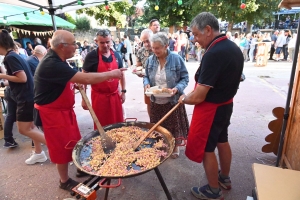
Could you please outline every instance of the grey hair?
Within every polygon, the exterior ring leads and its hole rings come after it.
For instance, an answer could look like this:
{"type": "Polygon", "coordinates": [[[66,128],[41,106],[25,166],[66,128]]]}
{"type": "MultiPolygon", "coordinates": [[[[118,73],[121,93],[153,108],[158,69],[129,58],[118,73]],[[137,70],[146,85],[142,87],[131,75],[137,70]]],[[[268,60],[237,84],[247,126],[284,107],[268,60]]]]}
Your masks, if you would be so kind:
{"type": "Polygon", "coordinates": [[[169,41],[169,40],[166,34],[162,33],[163,32],[159,32],[157,33],[152,35],[150,39],[151,42],[158,42],[162,45],[164,46],[168,45],[169,41]]]}
{"type": "Polygon", "coordinates": [[[54,36],[53,36],[51,41],[50,42],[51,47],[54,48],[55,48],[60,44],[65,42],[64,39],[64,38],[63,34],[58,34],[54,36]]]}
{"type": "Polygon", "coordinates": [[[190,27],[194,27],[198,29],[199,31],[203,32],[204,28],[208,25],[209,26],[215,31],[219,31],[219,23],[216,17],[212,14],[208,12],[203,12],[199,14],[191,21],[190,27]]]}
{"type": "Polygon", "coordinates": [[[153,33],[151,29],[145,29],[141,32],[141,36],[144,35],[148,35],[150,38],[153,34],[153,33]]]}

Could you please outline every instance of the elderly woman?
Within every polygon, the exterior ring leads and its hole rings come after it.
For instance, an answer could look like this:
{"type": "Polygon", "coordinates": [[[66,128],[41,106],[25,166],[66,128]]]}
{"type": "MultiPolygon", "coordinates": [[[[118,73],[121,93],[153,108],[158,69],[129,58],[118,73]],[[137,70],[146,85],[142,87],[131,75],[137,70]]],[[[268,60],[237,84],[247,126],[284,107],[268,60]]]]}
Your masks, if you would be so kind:
{"type": "MultiPolygon", "coordinates": [[[[167,88],[172,91],[172,97],[157,97],[151,96],[150,111],[150,122],[155,123],[159,121],[164,115],[174,107],[183,91],[186,87],[189,81],[188,73],[185,64],[183,60],[179,55],[168,50],[168,40],[167,36],[163,33],[158,33],[153,35],[150,39],[151,44],[154,55],[150,56],[147,60],[145,64],[145,68],[144,85],[145,89],[155,86],[159,86],[163,88],[167,88]]],[[[161,125],[167,129],[171,132],[175,139],[182,137],[186,138],[189,129],[189,125],[187,116],[186,111],[184,105],[180,105],[161,125]]],[[[181,140],[176,140],[176,144],[171,157],[174,158],[178,158],[179,154],[179,144],[181,144],[181,140]]]]}

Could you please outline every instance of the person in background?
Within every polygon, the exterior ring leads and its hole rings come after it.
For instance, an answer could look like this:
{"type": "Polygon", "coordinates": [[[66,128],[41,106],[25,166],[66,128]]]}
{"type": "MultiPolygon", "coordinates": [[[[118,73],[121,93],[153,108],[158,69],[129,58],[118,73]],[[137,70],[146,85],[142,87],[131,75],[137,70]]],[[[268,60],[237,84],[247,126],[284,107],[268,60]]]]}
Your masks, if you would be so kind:
{"type": "Polygon", "coordinates": [[[77,49],[79,49],[79,53],[81,56],[82,50],[82,46],[80,42],[76,42],[77,46],[77,49]]]}
{"type": "Polygon", "coordinates": [[[274,47],[276,50],[275,49],[275,54],[276,58],[275,61],[280,61],[280,56],[283,46],[286,42],[286,39],[284,35],[284,31],[282,29],[278,35],[276,42],[274,45],[274,47]]]}
{"type": "Polygon", "coordinates": [[[250,58],[249,62],[254,62],[254,54],[255,46],[257,41],[257,37],[256,33],[252,33],[252,37],[250,45],[249,58],[250,58]]]}
{"type": "Polygon", "coordinates": [[[26,50],[28,56],[31,56],[32,54],[33,49],[32,46],[31,42],[26,42],[26,46],[25,50],[26,50]]]}
{"type": "Polygon", "coordinates": [[[39,131],[37,127],[33,123],[33,97],[34,99],[33,90],[33,78],[28,65],[26,61],[20,57],[17,53],[14,52],[15,46],[14,41],[6,30],[2,30],[0,33],[0,55],[6,55],[3,62],[7,70],[7,74],[0,74],[0,79],[7,79],[11,90],[11,94],[15,97],[17,107],[16,112],[16,119],[18,130],[20,133],[32,139],[35,144],[35,148],[30,157],[24,162],[29,165],[34,164],[40,162],[45,162],[47,158],[43,150],[42,151],[41,143],[46,144],[44,134],[39,131]]]}
{"type": "MultiPolygon", "coordinates": [[[[136,59],[137,64],[136,65],[137,67],[142,66],[144,70],[145,68],[145,63],[148,58],[152,55],[153,55],[153,52],[151,47],[150,38],[153,34],[151,30],[147,29],[144,29],[141,33],[141,34],[140,38],[143,43],[143,47],[137,52],[136,59]]],[[[147,111],[150,118],[150,98],[144,94],[144,101],[147,106],[147,111]]],[[[145,77],[142,75],[137,75],[140,77],[145,77]]]]}
{"type": "Polygon", "coordinates": [[[231,181],[229,175],[232,156],[230,146],[228,142],[228,129],[233,107],[233,99],[238,89],[244,65],[244,59],[239,47],[233,43],[224,35],[220,34],[218,19],[212,14],[208,12],[202,12],[193,19],[190,26],[195,37],[195,41],[199,43],[201,47],[205,48],[206,50],[201,63],[195,75],[196,87],[189,95],[183,95],[178,99],[181,104],[195,105],[186,147],[186,155],[190,160],[200,163],[203,161],[204,168],[208,182],[208,184],[201,187],[196,186],[191,188],[192,194],[197,198],[205,200],[208,199],[224,199],[219,183],[223,188],[227,190],[231,188],[231,181]],[[218,148],[220,165],[219,166],[215,153],[215,148],[218,148]]]}
{"type": "Polygon", "coordinates": [[[88,41],[85,40],[83,44],[82,51],[83,53],[84,50],[89,48],[89,44],[88,41]]]}
{"type": "Polygon", "coordinates": [[[94,84],[112,79],[120,79],[122,76],[122,71],[118,69],[107,72],[99,73],[84,73],[76,71],[70,68],[66,61],[66,59],[73,57],[76,49],[76,42],[73,34],[64,30],[57,30],[53,35],[51,42],[51,48],[39,65],[34,76],[35,94],[34,100],[35,102],[35,123],[43,128],[51,160],[51,162],[55,163],[59,176],[59,188],[70,191],[79,183],[68,176],[68,163],[72,161],[72,149],[67,149],[65,148],[70,141],[75,141],[75,143],[81,138],[75,114],[73,109],[75,101],[75,96],[74,91],[75,83],[84,84],[94,84]]]}
{"type": "Polygon", "coordinates": [[[288,55],[288,43],[290,42],[291,38],[291,34],[290,30],[285,30],[284,32],[285,40],[285,44],[283,46],[283,54],[284,56],[283,61],[287,61],[288,55]]]}
{"type": "Polygon", "coordinates": [[[131,43],[128,37],[126,36],[128,35],[124,35],[124,47],[126,48],[127,52],[125,54],[125,59],[127,60],[129,68],[130,67],[133,65],[132,54],[133,54],[132,47],[131,43]]]}
{"type": "MultiPolygon", "coordinates": [[[[150,39],[152,50],[154,54],[147,59],[145,65],[145,74],[143,81],[145,90],[154,86],[158,86],[162,88],[166,88],[171,93],[171,97],[157,97],[151,96],[150,111],[150,123],[156,123],[177,104],[178,98],[182,95],[185,88],[187,87],[189,80],[188,72],[183,59],[177,54],[168,50],[168,37],[163,33],[160,32],[153,35],[150,39]]],[[[180,105],[161,125],[162,126],[171,132],[174,138],[186,138],[189,128],[189,124],[185,107],[184,105],[180,105]]],[[[177,139],[171,157],[175,159],[179,157],[180,152],[179,145],[183,142],[179,139],[177,139]]]]}
{"type": "Polygon", "coordinates": [[[121,49],[123,44],[121,43],[119,38],[116,38],[115,41],[116,52],[119,53],[120,57],[122,57],[121,49]]]}
{"type": "Polygon", "coordinates": [[[270,56],[269,60],[274,60],[273,57],[273,56],[275,52],[275,47],[274,46],[276,42],[278,34],[279,34],[279,32],[277,29],[271,37],[271,45],[270,56]]]}
{"type": "Polygon", "coordinates": [[[34,48],[32,49],[34,49],[36,45],[43,45],[44,46],[42,43],[41,39],[39,38],[35,38],[34,41],[34,43],[32,47],[34,48]]]}
{"type": "Polygon", "coordinates": [[[234,38],[232,37],[232,33],[229,31],[226,32],[226,36],[229,40],[233,41],[234,38]]]}
{"type": "Polygon", "coordinates": [[[297,34],[294,33],[291,40],[289,41],[288,46],[289,58],[289,62],[290,62],[294,61],[295,49],[296,44],[297,34]]]}
{"type": "Polygon", "coordinates": [[[27,62],[30,68],[32,74],[34,77],[35,71],[40,61],[43,59],[47,52],[47,50],[44,46],[40,45],[37,45],[33,51],[33,54],[26,59],[27,62]]]}
{"type": "Polygon", "coordinates": [[[17,44],[19,54],[22,58],[26,59],[28,56],[27,52],[23,47],[22,49],[22,45],[18,42],[15,41],[16,42],[14,42],[16,46],[17,44]]]}
{"type": "MultiPolygon", "coordinates": [[[[99,83],[91,85],[91,103],[97,117],[101,125],[104,126],[111,124],[123,122],[124,121],[123,116],[122,105],[125,101],[126,86],[125,77],[123,75],[121,80],[116,79],[112,79],[99,83]],[[118,91],[119,83],[121,87],[121,95],[119,95],[118,91]]],[[[109,30],[105,29],[100,29],[97,33],[97,37],[98,49],[87,54],[83,67],[83,71],[87,73],[96,72],[105,72],[110,71],[115,69],[119,69],[123,68],[122,60],[118,53],[114,52],[110,47],[111,41],[111,34],[109,30]]],[[[82,105],[83,109],[87,110],[88,109],[84,100],[82,100],[82,105]]],[[[94,129],[97,130],[96,125],[94,125],[94,129]]]]}
{"type": "Polygon", "coordinates": [[[173,36],[171,33],[168,33],[169,43],[169,49],[170,51],[174,51],[175,45],[174,47],[175,43],[175,39],[174,41],[173,36]]]}
{"type": "Polygon", "coordinates": [[[153,19],[151,20],[150,20],[149,24],[149,28],[153,33],[154,34],[159,32],[160,30],[160,24],[158,20],[157,19],[153,19]]]}

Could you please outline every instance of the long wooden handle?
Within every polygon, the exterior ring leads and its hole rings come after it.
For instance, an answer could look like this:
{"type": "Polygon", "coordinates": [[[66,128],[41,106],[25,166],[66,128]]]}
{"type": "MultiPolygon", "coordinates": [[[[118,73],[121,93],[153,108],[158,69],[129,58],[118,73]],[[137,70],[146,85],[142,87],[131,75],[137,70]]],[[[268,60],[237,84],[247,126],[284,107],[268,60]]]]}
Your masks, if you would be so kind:
{"type": "Polygon", "coordinates": [[[105,135],[105,132],[98,119],[94,111],[86,94],[83,88],[79,85],[79,90],[81,94],[83,99],[85,102],[92,117],[94,122],[96,125],[97,129],[99,132],[101,136],[105,135]]]}
{"type": "Polygon", "coordinates": [[[153,130],[157,127],[168,117],[178,108],[181,103],[177,103],[168,113],[153,126],[144,136],[142,136],[133,146],[134,151],[141,143],[142,142],[147,138],[149,134],[153,132],[153,130]]]}

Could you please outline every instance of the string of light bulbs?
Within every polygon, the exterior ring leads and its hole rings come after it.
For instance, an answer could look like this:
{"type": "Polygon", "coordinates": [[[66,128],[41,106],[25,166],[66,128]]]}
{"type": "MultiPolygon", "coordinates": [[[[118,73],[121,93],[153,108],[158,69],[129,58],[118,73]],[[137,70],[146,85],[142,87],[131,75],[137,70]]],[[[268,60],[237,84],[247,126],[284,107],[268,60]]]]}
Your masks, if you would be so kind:
{"type": "MultiPolygon", "coordinates": [[[[42,7],[39,7],[41,8],[35,10],[21,13],[10,15],[5,16],[1,17],[0,18],[2,18],[4,19],[5,22],[9,16],[10,17],[21,15],[24,15],[26,20],[29,20],[28,13],[33,13],[34,15],[36,11],[40,11],[40,14],[43,15],[46,13],[44,12],[42,7]]],[[[79,5],[84,6],[85,4],[80,0],[78,0],[77,3],[79,5]]],[[[59,9],[63,9],[64,6],[63,5],[59,5],[58,7],[59,9]]]]}

